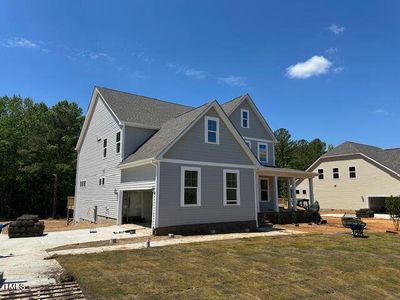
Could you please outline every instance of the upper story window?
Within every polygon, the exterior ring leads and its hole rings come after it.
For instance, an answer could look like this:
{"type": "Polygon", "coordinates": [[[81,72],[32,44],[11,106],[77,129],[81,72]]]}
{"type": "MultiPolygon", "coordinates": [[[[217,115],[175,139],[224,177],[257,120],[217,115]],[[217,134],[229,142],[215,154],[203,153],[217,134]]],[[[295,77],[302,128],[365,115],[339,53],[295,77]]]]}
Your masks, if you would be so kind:
{"type": "Polygon", "coordinates": [[[107,154],[107,139],[104,139],[103,142],[103,158],[106,158],[107,154]]]}
{"type": "Polygon", "coordinates": [[[84,181],[80,181],[80,187],[86,187],[86,180],[82,180],[84,181]]]}
{"type": "Polygon", "coordinates": [[[241,124],[242,128],[249,128],[249,111],[245,109],[241,109],[241,124]]]}
{"type": "Polygon", "coordinates": [[[322,180],[323,178],[324,180],[324,170],[322,169],[318,169],[318,179],[322,180]]]}
{"type": "Polygon", "coordinates": [[[349,177],[352,178],[356,178],[356,169],[353,165],[352,167],[349,167],[349,177]]]}
{"type": "Polygon", "coordinates": [[[237,170],[230,170],[224,169],[223,172],[223,185],[224,205],[239,205],[240,203],[240,184],[239,171],[237,170]]]}
{"type": "Polygon", "coordinates": [[[250,149],[251,149],[251,141],[247,140],[245,140],[245,142],[250,149]]]}
{"type": "Polygon", "coordinates": [[[307,192],[306,190],[302,190],[302,192],[304,195],[308,193],[307,192]]]}
{"type": "Polygon", "coordinates": [[[333,178],[335,179],[339,179],[339,168],[333,168],[333,178]]]}
{"type": "Polygon", "coordinates": [[[181,206],[201,206],[201,169],[196,167],[181,167],[181,206]]]}
{"type": "Polygon", "coordinates": [[[267,163],[268,161],[268,145],[265,143],[260,143],[259,141],[258,146],[258,158],[261,163],[267,163]]]}
{"type": "Polygon", "coordinates": [[[121,132],[117,132],[116,135],[116,153],[120,153],[121,147],[121,132]]]}
{"type": "Polygon", "coordinates": [[[100,177],[102,178],[99,178],[99,186],[104,186],[105,182],[105,178],[104,177],[100,177]]]}
{"type": "Polygon", "coordinates": [[[219,144],[219,120],[218,118],[206,116],[205,119],[205,141],[206,143],[219,144]]]}

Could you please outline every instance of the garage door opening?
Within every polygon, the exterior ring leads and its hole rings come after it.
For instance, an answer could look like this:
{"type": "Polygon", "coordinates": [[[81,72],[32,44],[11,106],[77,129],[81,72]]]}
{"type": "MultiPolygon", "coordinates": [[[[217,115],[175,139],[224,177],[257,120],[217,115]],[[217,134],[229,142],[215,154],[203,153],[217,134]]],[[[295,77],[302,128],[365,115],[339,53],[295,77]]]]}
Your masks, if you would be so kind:
{"type": "Polygon", "coordinates": [[[386,197],[369,197],[369,208],[372,210],[376,213],[387,213],[386,209],[385,202],[386,197]]]}
{"type": "Polygon", "coordinates": [[[123,191],[122,216],[122,224],[132,223],[139,224],[147,227],[151,227],[152,213],[152,203],[153,195],[152,191],[123,191]]]}

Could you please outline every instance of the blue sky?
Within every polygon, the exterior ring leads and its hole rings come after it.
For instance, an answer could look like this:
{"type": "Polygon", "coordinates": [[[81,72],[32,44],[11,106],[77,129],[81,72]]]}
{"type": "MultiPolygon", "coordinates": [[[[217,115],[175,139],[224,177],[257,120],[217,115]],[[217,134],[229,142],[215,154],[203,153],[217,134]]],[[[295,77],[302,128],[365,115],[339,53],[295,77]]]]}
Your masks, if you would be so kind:
{"type": "Polygon", "coordinates": [[[196,106],[214,98],[223,103],[240,94],[249,93],[273,129],[284,127],[290,130],[294,138],[311,139],[317,137],[335,145],[347,140],[372,144],[383,147],[400,147],[400,36],[399,1],[222,1],[30,1],[2,0],[0,4],[0,95],[20,94],[51,105],[62,99],[77,101],[85,111],[94,86],[98,85],[196,106]]]}

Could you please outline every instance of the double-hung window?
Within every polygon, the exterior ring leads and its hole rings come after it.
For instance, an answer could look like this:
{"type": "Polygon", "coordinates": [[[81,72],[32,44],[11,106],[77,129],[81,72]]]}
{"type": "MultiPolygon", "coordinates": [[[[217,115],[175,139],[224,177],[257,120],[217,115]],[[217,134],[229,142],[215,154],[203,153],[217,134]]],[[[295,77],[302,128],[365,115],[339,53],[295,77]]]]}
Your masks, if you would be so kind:
{"type": "Polygon", "coordinates": [[[258,158],[261,163],[268,163],[268,145],[265,143],[260,143],[259,141],[258,146],[258,158]]]}
{"type": "Polygon", "coordinates": [[[181,167],[181,206],[201,206],[201,169],[196,167],[181,167]]]}
{"type": "Polygon", "coordinates": [[[116,153],[120,153],[121,149],[121,132],[117,132],[116,135],[116,153]]]}
{"type": "Polygon", "coordinates": [[[208,143],[215,144],[219,144],[219,120],[218,118],[206,116],[205,119],[205,142],[208,143]]]}
{"type": "Polygon", "coordinates": [[[224,169],[223,172],[223,187],[224,205],[240,205],[240,182],[239,171],[237,170],[232,170],[224,169]]]}
{"type": "Polygon", "coordinates": [[[333,178],[335,179],[339,179],[339,168],[333,168],[333,178]]]}
{"type": "Polygon", "coordinates": [[[103,158],[106,158],[107,154],[107,139],[104,139],[103,142],[103,158]]]}
{"type": "Polygon", "coordinates": [[[349,177],[352,178],[356,178],[356,169],[353,165],[353,167],[349,167],[349,177]]]}
{"type": "Polygon", "coordinates": [[[318,169],[318,179],[320,180],[324,179],[324,170],[322,169],[318,169]]]}
{"type": "Polygon", "coordinates": [[[269,180],[266,178],[262,179],[260,179],[260,201],[269,201],[269,180]]]}
{"type": "Polygon", "coordinates": [[[241,124],[242,128],[249,128],[249,111],[245,109],[241,109],[241,124]]]}

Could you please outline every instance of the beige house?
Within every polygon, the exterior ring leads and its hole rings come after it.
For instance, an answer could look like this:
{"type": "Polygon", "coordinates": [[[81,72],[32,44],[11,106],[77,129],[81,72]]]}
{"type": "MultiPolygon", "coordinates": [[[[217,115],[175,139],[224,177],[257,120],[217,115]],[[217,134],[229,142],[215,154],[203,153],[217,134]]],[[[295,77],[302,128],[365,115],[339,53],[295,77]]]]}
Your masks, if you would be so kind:
{"type": "MultiPolygon", "coordinates": [[[[307,171],[320,174],[314,181],[314,192],[315,198],[320,203],[321,209],[339,209],[356,210],[362,208],[370,208],[376,212],[380,212],[384,210],[385,197],[400,194],[400,148],[392,149],[382,149],[377,147],[350,142],[345,142],[322,156],[318,160],[313,163],[307,171]]],[[[298,180],[296,190],[297,198],[309,199],[309,183],[303,180],[298,180]]]]}

